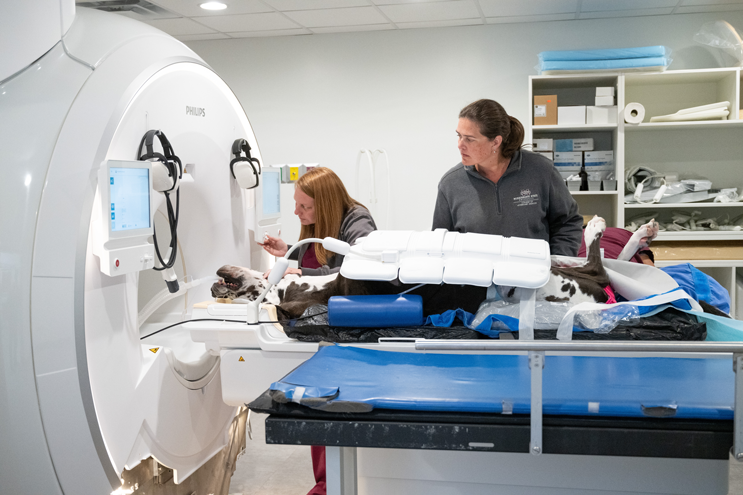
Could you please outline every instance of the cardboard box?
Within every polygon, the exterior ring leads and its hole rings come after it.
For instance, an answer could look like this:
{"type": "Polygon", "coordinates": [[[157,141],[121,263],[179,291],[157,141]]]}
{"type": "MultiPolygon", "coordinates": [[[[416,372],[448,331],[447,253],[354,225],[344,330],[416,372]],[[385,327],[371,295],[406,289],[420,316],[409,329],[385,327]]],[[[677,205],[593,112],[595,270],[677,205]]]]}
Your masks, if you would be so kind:
{"type": "Polygon", "coordinates": [[[574,174],[580,171],[583,160],[583,152],[554,152],[554,162],[557,169],[561,174],[564,177],[574,174]]]}
{"type": "Polygon", "coordinates": [[[586,123],[586,108],[585,104],[580,106],[571,106],[557,107],[557,125],[582,125],[586,123]]]}
{"type": "Polygon", "coordinates": [[[594,142],[593,138],[579,138],[577,139],[558,139],[554,140],[554,150],[557,152],[584,151],[593,151],[594,142]]]}
{"type": "Polygon", "coordinates": [[[596,87],[596,91],[595,96],[609,96],[614,97],[615,95],[615,89],[612,85],[612,87],[596,87]]]}
{"type": "Polygon", "coordinates": [[[550,138],[548,139],[532,139],[532,151],[552,151],[554,150],[553,146],[554,140],[550,138]]]}
{"type": "Polygon", "coordinates": [[[612,96],[596,96],[595,99],[595,106],[614,106],[615,104],[614,97],[612,96]]]}
{"type": "Polygon", "coordinates": [[[653,241],[649,248],[653,251],[656,260],[676,260],[680,261],[691,260],[739,260],[743,259],[743,247],[739,241],[653,241]]]}
{"type": "Polygon", "coordinates": [[[586,167],[594,167],[611,165],[613,169],[614,161],[614,156],[613,151],[586,151],[584,154],[584,163],[586,167]]]}
{"type": "Polygon", "coordinates": [[[534,95],[534,107],[533,111],[534,121],[534,125],[555,125],[558,123],[557,110],[557,95],[534,95]]]}
{"type": "Polygon", "coordinates": [[[610,124],[618,123],[618,110],[617,106],[588,106],[586,110],[586,123],[595,125],[610,124]]]}
{"type": "Polygon", "coordinates": [[[538,151],[534,153],[536,153],[541,155],[544,156],[550,160],[554,161],[554,155],[552,151],[538,151]]]}

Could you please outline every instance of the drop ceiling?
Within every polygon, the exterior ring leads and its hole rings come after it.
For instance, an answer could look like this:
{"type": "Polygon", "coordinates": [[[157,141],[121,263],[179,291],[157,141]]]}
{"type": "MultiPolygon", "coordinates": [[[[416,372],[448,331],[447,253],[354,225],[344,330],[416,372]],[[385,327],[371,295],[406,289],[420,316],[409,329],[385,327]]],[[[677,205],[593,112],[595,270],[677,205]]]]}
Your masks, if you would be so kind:
{"type": "Polygon", "coordinates": [[[115,12],[147,23],[183,41],[208,40],[255,37],[307,35],[328,33],[419,28],[588,19],[735,11],[743,10],[743,0],[221,0],[228,8],[220,11],[207,11],[198,6],[207,0],[76,0],[77,5],[115,12]]]}

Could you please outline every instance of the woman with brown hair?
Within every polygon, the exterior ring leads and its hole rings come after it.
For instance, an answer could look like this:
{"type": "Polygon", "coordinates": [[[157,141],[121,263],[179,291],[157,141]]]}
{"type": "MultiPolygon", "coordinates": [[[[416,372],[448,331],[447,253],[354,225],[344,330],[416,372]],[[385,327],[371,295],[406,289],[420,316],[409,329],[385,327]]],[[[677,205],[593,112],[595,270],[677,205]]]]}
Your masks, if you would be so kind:
{"type": "Polygon", "coordinates": [[[461,163],[449,170],[440,180],[433,220],[433,229],[442,228],[452,231],[541,239],[548,241],[552,255],[575,256],[581,243],[583,218],[579,215],[577,205],[552,161],[538,154],[522,149],[524,134],[523,126],[515,117],[509,116],[497,101],[483,99],[470,104],[460,111],[457,132],[461,163]]]}
{"type": "MultiPolygon", "coordinates": [[[[307,238],[319,238],[332,237],[353,245],[356,240],[367,235],[377,228],[370,213],[362,204],[350,197],[342,181],[331,169],[323,167],[317,167],[309,171],[295,182],[295,213],[299,218],[301,223],[300,240],[307,238]]],[[[285,274],[314,275],[324,275],[339,272],[344,256],[324,250],[322,244],[313,243],[301,246],[290,258],[298,260],[299,269],[289,268],[285,274]]],[[[284,256],[290,247],[278,237],[266,236],[263,243],[259,243],[266,251],[275,256],[284,256]]]]}

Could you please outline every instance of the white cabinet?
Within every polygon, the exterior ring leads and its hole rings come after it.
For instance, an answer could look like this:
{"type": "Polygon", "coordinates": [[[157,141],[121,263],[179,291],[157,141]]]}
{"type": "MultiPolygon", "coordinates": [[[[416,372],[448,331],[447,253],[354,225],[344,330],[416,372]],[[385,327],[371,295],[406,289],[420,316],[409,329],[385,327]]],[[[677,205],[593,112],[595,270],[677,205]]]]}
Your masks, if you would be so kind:
{"type": "MultiPolygon", "coordinates": [[[[614,86],[619,113],[618,123],[610,125],[554,126],[534,126],[531,119],[524,123],[527,144],[534,138],[567,138],[594,137],[594,150],[614,150],[618,191],[582,191],[573,193],[583,215],[597,214],[605,218],[610,226],[625,227],[633,218],[652,215],[661,222],[670,222],[676,212],[696,215],[700,218],[733,219],[743,216],[743,202],[731,203],[625,204],[625,171],[638,166],[650,168],[661,174],[676,174],[679,179],[711,179],[713,188],[738,188],[738,193],[743,195],[743,122],[740,118],[741,100],[741,68],[722,68],[651,73],[599,73],[553,76],[529,76],[529,116],[533,115],[533,95],[557,95],[557,105],[594,105],[595,87],[614,86]],[[649,123],[650,117],[675,113],[680,109],[720,102],[729,101],[731,112],[727,120],[690,122],[649,123]],[[622,117],[622,109],[630,102],[641,103],[645,109],[645,118],[642,124],[627,124],[622,117]]],[[[690,262],[715,278],[730,291],[734,307],[743,294],[736,293],[736,279],[743,277],[743,263],[739,260],[694,260],[690,262]]],[[[721,240],[743,243],[743,231],[721,230],[688,231],[662,231],[657,240],[670,241],[700,241],[721,240]]],[[[743,314],[743,306],[737,310],[743,314]]]]}

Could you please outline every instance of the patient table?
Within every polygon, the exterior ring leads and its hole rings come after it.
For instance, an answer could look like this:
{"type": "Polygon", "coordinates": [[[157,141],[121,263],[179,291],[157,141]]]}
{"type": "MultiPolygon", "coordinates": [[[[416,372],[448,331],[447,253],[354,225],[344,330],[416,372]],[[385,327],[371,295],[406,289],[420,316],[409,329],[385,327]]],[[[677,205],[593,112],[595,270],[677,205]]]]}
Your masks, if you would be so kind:
{"type": "Polygon", "coordinates": [[[394,353],[338,346],[324,347],[311,359],[271,387],[290,400],[341,412],[328,412],[290,403],[278,404],[266,393],[250,404],[251,409],[271,414],[266,421],[266,443],[327,445],[328,493],[607,493],[727,493],[728,457],[734,438],[734,402],[741,397],[729,354],[713,354],[733,351],[737,370],[741,369],[743,343],[691,343],[432,341],[418,341],[416,349],[438,353],[394,353]],[[482,354],[495,348],[512,352],[531,348],[529,355],[482,354]],[[443,354],[439,352],[477,350],[478,354],[443,354]],[[586,355],[566,355],[564,351],[590,353],[586,355]],[[369,413],[344,412],[372,408],[369,413]]]}

